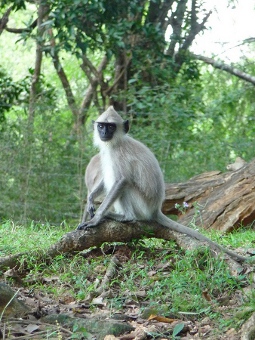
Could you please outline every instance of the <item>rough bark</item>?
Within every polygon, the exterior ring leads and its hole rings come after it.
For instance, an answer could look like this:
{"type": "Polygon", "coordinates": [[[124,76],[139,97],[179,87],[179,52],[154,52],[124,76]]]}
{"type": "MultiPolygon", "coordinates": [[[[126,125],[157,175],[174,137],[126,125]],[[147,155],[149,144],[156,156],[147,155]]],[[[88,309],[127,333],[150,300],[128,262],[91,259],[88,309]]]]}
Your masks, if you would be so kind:
{"type": "Polygon", "coordinates": [[[37,25],[37,30],[36,49],[35,62],[34,71],[31,84],[29,100],[29,125],[33,126],[33,119],[36,107],[38,91],[38,86],[40,81],[41,69],[43,57],[43,35],[45,31],[45,27],[43,25],[43,19],[45,15],[45,14],[48,10],[48,6],[44,6],[46,5],[41,1],[39,1],[37,25]]]}
{"type": "Polygon", "coordinates": [[[185,213],[179,215],[179,222],[187,226],[193,223],[197,226],[207,229],[211,228],[219,230],[223,232],[227,232],[242,226],[246,226],[252,223],[255,219],[255,208],[254,204],[255,198],[255,159],[249,163],[245,164],[240,170],[223,173],[219,171],[214,171],[201,174],[192,178],[186,182],[166,185],[166,200],[163,206],[163,212],[166,214],[180,214],[175,207],[176,203],[182,205],[184,201],[188,203],[189,207],[185,213]]]}
{"type": "MultiPolygon", "coordinates": [[[[56,256],[60,254],[80,252],[91,247],[99,247],[105,242],[128,242],[135,239],[141,239],[145,237],[153,237],[168,240],[175,240],[180,247],[186,250],[193,250],[203,245],[207,247],[209,245],[198,241],[186,235],[174,232],[168,228],[156,223],[149,222],[122,223],[110,220],[107,220],[96,227],[83,231],[75,231],[65,234],[60,240],[45,251],[36,251],[21,255],[17,254],[9,257],[0,258],[0,269],[3,270],[7,267],[12,267],[16,266],[21,271],[26,271],[26,264],[23,257],[30,256],[39,261],[42,259],[49,262],[56,256]]],[[[209,248],[213,256],[224,259],[227,263],[233,276],[237,275],[242,271],[243,267],[232,258],[214,247],[209,248]]]]}

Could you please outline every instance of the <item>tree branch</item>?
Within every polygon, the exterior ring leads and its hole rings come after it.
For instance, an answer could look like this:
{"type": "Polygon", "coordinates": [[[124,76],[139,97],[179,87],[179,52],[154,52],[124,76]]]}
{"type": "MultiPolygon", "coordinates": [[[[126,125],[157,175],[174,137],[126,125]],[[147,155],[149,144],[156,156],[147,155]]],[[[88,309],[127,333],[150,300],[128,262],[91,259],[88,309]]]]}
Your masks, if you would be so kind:
{"type": "Polygon", "coordinates": [[[37,24],[38,30],[36,40],[36,49],[35,66],[31,84],[29,100],[29,119],[32,121],[28,124],[32,126],[33,124],[32,122],[36,105],[37,97],[37,90],[39,79],[41,72],[41,67],[43,56],[43,45],[42,47],[43,42],[42,37],[45,30],[45,27],[42,26],[44,16],[48,9],[48,6],[45,6],[40,0],[39,4],[38,13],[38,18],[36,22],[37,24]]]}
{"type": "Polygon", "coordinates": [[[87,57],[83,56],[83,62],[80,66],[88,78],[90,82],[79,111],[79,117],[78,124],[84,125],[83,124],[85,123],[86,119],[86,111],[90,106],[95,94],[98,84],[101,86],[102,98],[107,85],[104,80],[103,76],[103,72],[107,66],[109,61],[106,55],[105,55],[97,69],[94,67],[87,57]],[[91,73],[91,71],[94,75],[94,78],[91,73]]]}
{"type": "Polygon", "coordinates": [[[7,29],[6,28],[6,26],[8,22],[10,13],[11,13],[13,7],[12,6],[8,8],[6,12],[5,12],[0,20],[0,35],[2,34],[3,30],[7,29]]]}
{"type": "Polygon", "coordinates": [[[211,58],[200,55],[198,55],[192,54],[192,55],[195,59],[200,60],[206,63],[211,65],[215,68],[225,71],[239,78],[255,85],[255,76],[253,76],[235,68],[232,66],[228,65],[221,61],[217,61],[211,58]]]}
{"type": "MultiPolygon", "coordinates": [[[[196,13],[192,15],[191,23],[191,27],[189,33],[185,39],[180,49],[186,51],[191,45],[195,38],[198,33],[203,30],[207,21],[209,17],[212,13],[212,11],[209,11],[205,16],[200,24],[196,21],[197,19],[196,13]]],[[[193,8],[192,13],[196,10],[194,9],[193,8]]]]}
{"type": "Polygon", "coordinates": [[[171,41],[166,53],[168,55],[172,57],[174,56],[176,44],[181,41],[182,26],[186,8],[187,2],[187,0],[180,0],[178,3],[177,7],[175,12],[172,12],[169,22],[172,27],[173,32],[171,36],[171,41]]]}
{"type": "Polygon", "coordinates": [[[99,74],[97,70],[91,62],[87,57],[88,56],[84,55],[82,57],[83,63],[81,65],[82,70],[85,72],[90,81],[91,81],[91,73],[93,74],[95,78],[99,78],[99,74]],[[89,68],[89,72],[88,70],[89,68]]]}
{"type": "Polygon", "coordinates": [[[38,19],[37,17],[29,27],[21,28],[12,28],[6,27],[5,30],[10,33],[18,34],[26,32],[30,32],[31,31],[35,28],[36,28],[38,19]]]}
{"type": "Polygon", "coordinates": [[[158,19],[164,32],[166,32],[168,25],[168,20],[165,19],[168,18],[167,14],[171,8],[174,2],[174,0],[164,0],[161,6],[161,7],[158,19]]]}
{"type": "Polygon", "coordinates": [[[129,65],[132,59],[132,57],[128,57],[130,58],[127,58],[126,63],[124,66],[117,75],[115,79],[114,80],[113,84],[105,90],[105,93],[108,95],[112,94],[111,93],[114,89],[124,74],[127,70],[127,68],[129,65]]]}
{"type": "MultiPolygon", "coordinates": [[[[25,267],[24,256],[32,256],[36,259],[51,262],[53,258],[60,254],[69,253],[75,253],[93,247],[99,247],[105,242],[128,242],[135,239],[142,239],[145,237],[149,238],[153,237],[168,240],[175,240],[178,245],[186,250],[194,250],[201,246],[209,246],[186,235],[174,232],[169,228],[163,226],[155,222],[150,222],[146,221],[142,222],[122,223],[112,220],[108,220],[93,228],[83,231],[73,231],[66,234],[56,243],[47,250],[39,250],[20,255],[18,254],[8,257],[0,258],[0,269],[2,270],[11,267],[18,266],[20,271],[22,263],[22,270],[25,271],[25,267]]],[[[211,254],[217,258],[221,258],[226,261],[233,275],[238,275],[243,268],[240,264],[236,262],[233,258],[226,254],[214,246],[210,246],[211,254]]]]}
{"type": "Polygon", "coordinates": [[[74,117],[77,119],[79,115],[79,111],[77,107],[74,95],[68,79],[66,74],[61,64],[58,53],[56,49],[55,39],[54,39],[53,35],[52,30],[49,30],[49,34],[51,35],[51,55],[54,67],[61,82],[65,92],[68,105],[74,117]]]}

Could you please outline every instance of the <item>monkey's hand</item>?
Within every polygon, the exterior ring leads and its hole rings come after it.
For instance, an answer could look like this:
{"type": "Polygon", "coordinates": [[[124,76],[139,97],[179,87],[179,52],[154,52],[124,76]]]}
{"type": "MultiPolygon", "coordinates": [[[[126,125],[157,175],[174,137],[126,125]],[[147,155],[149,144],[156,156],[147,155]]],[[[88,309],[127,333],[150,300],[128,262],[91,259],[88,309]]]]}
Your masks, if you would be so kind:
{"type": "Polygon", "coordinates": [[[94,204],[89,204],[87,210],[87,211],[89,214],[91,219],[95,216],[95,212],[96,210],[94,204]]]}
{"type": "Polygon", "coordinates": [[[87,226],[85,225],[88,223],[81,223],[81,225],[80,223],[76,229],[77,230],[85,230],[87,226]]]}
{"type": "Polygon", "coordinates": [[[96,210],[94,204],[94,199],[92,194],[89,196],[87,208],[87,212],[89,213],[91,219],[95,216],[95,212],[96,210]]]}
{"type": "Polygon", "coordinates": [[[103,219],[99,217],[96,214],[90,221],[84,222],[78,225],[77,230],[84,230],[94,227],[100,223],[103,219]]]}

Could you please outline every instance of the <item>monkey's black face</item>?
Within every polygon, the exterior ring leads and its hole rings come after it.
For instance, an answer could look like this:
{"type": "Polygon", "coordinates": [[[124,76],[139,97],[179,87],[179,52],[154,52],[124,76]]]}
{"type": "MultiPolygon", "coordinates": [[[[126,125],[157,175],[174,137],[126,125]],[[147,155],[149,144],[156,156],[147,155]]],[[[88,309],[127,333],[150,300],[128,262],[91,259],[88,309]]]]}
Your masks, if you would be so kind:
{"type": "Polygon", "coordinates": [[[116,124],[112,123],[103,123],[97,122],[97,129],[101,140],[103,141],[107,141],[111,140],[113,136],[115,131],[116,131],[116,124]]]}

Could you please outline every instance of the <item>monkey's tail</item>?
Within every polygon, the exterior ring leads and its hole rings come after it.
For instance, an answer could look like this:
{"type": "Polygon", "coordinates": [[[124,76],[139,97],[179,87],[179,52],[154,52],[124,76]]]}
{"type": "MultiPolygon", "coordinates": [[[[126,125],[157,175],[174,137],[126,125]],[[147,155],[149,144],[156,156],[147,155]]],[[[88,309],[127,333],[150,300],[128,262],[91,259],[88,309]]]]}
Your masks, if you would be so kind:
{"type": "Polygon", "coordinates": [[[233,258],[238,262],[243,262],[248,260],[248,258],[238,254],[228,249],[213,241],[207,237],[195,230],[185,226],[181,224],[170,219],[161,212],[160,212],[157,217],[156,221],[164,226],[169,228],[174,231],[179,232],[183,234],[186,234],[191,237],[195,238],[200,241],[208,243],[209,245],[226,253],[233,258]]]}

